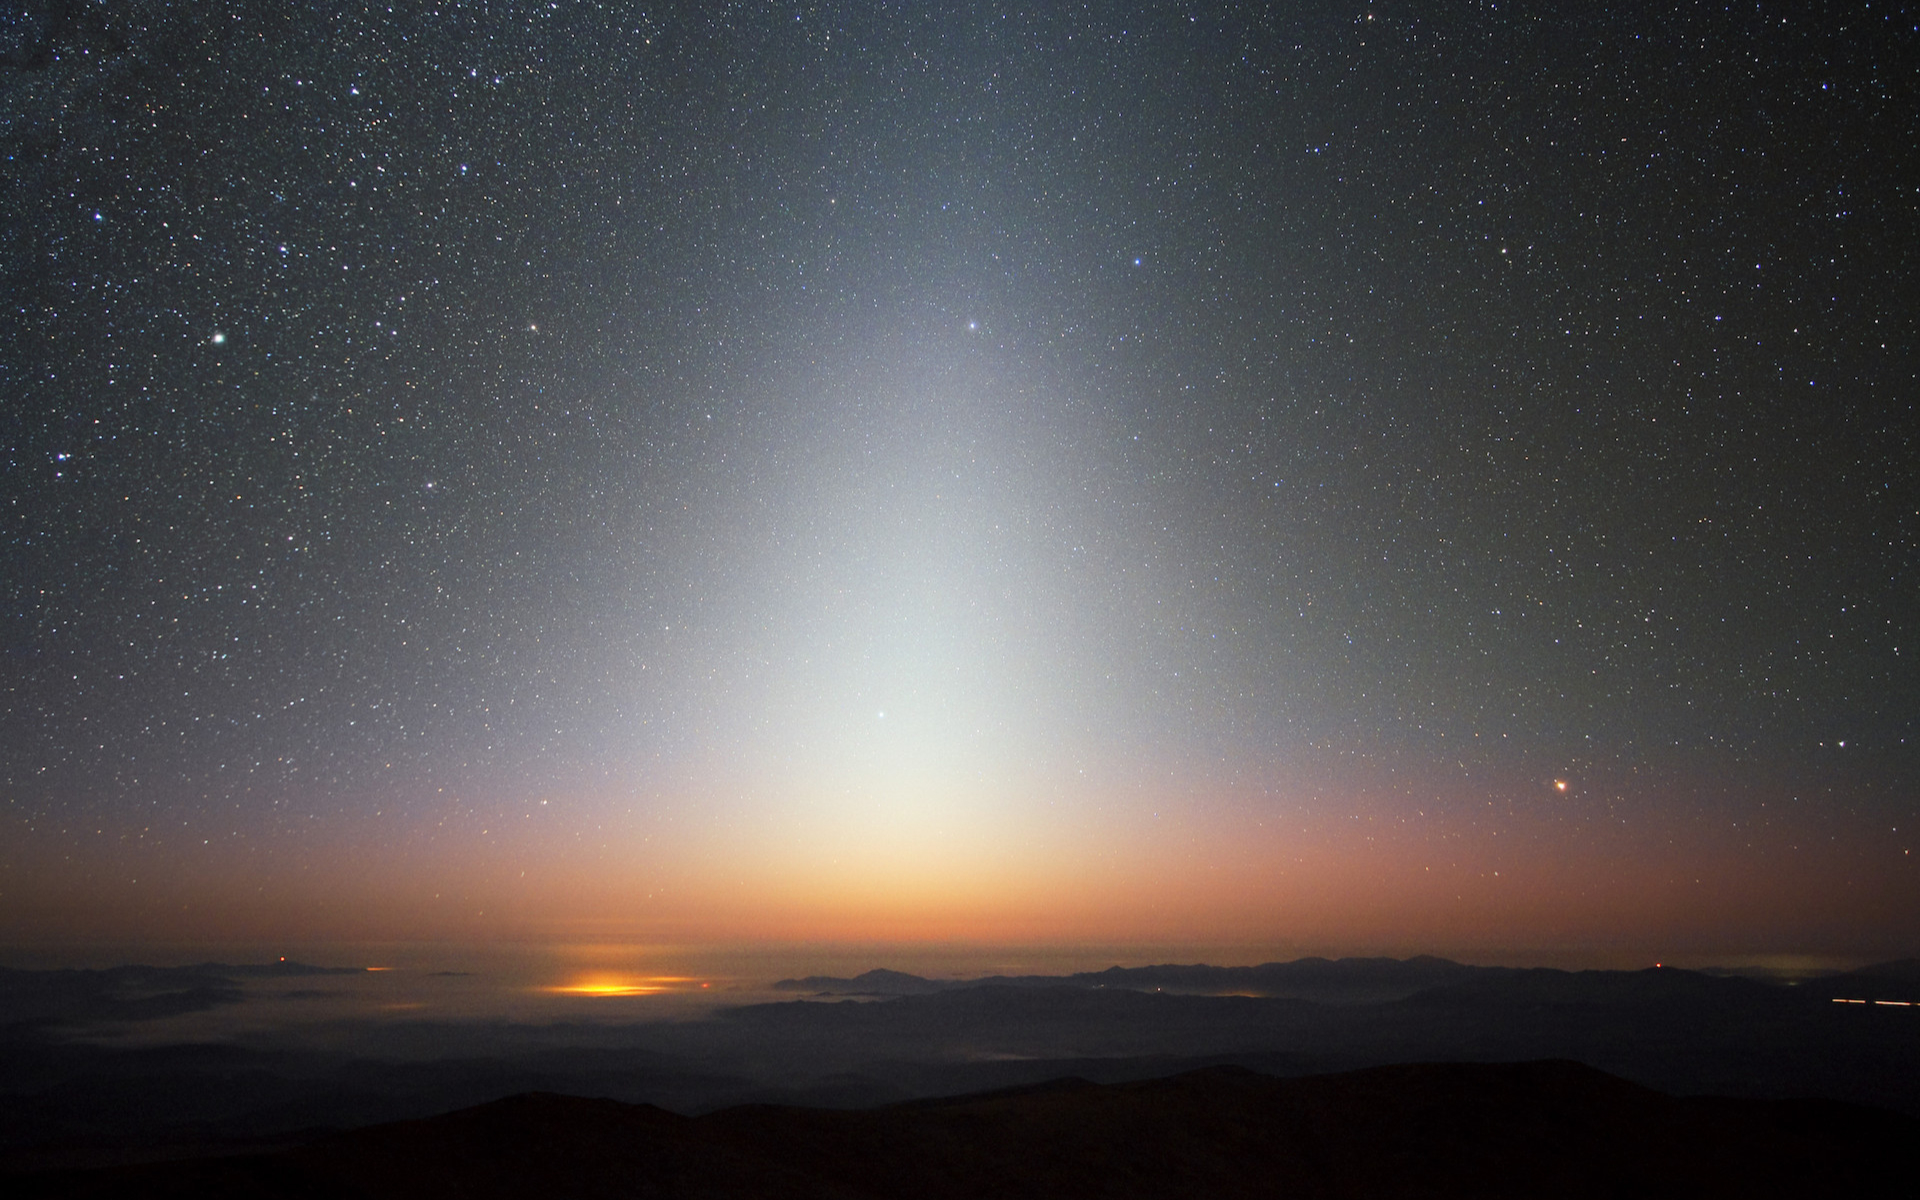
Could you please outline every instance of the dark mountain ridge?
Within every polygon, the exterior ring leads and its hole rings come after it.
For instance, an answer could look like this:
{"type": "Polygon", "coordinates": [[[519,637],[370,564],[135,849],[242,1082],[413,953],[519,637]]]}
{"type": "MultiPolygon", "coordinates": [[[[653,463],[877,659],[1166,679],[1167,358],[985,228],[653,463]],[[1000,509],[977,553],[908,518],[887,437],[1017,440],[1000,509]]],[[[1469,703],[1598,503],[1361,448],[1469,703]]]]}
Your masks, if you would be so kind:
{"type": "Polygon", "coordinates": [[[1872,965],[1848,972],[1829,972],[1801,980],[1775,980],[1732,972],[1702,972],[1656,967],[1627,971],[1472,966],[1433,956],[1407,958],[1310,958],[1229,968],[1204,964],[1166,964],[1059,975],[992,976],[958,979],[931,979],[882,967],[850,978],[819,976],[779,980],[772,988],[818,996],[880,997],[917,996],[982,987],[1091,988],[1308,999],[1323,1003],[1375,1003],[1401,999],[1437,988],[1593,989],[1614,985],[1632,987],[1635,980],[1736,980],[1767,987],[1804,987],[1809,993],[1825,992],[1830,1000],[1840,989],[1874,993],[1866,999],[1920,1000],[1920,958],[1872,965]]]}
{"type": "Polygon", "coordinates": [[[1903,1195],[1920,1163],[1920,1120],[1836,1103],[1675,1098],[1573,1063],[1406,1065],[1286,1080],[1228,1067],[1109,1087],[1072,1079],[998,1092],[849,1111],[754,1105],[685,1118],[651,1106],[542,1094],[519,1096],[434,1118],[364,1129],[272,1154],[13,1178],[12,1193],[22,1197],[416,1197],[612,1196],[696,1200],[751,1196],[865,1198],[1284,1196],[1814,1197],[1903,1195]]]}
{"type": "Polygon", "coordinates": [[[1204,994],[1241,993],[1279,998],[1294,997],[1333,1002],[1363,1002],[1396,999],[1423,989],[1477,975],[1504,973],[1508,968],[1471,967],[1431,955],[1402,960],[1387,958],[1309,958],[1247,966],[1222,967],[1203,964],[1164,964],[1132,968],[1116,966],[1100,971],[1063,975],[992,976],[953,980],[937,980],[887,969],[870,970],[852,978],[821,976],[781,980],[772,985],[775,990],[854,996],[922,995],[983,986],[1117,988],[1144,991],[1183,991],[1204,994]]]}
{"type": "MultiPolygon", "coordinates": [[[[1845,1100],[1920,1116],[1920,1009],[1835,1001],[1840,980],[1898,979],[1900,963],[1799,986],[1664,968],[1625,972],[1481,969],[1433,960],[1304,960],[1271,974],[1443,980],[1399,998],[1366,1002],[1246,994],[1243,990],[1111,986],[1112,972],[1046,979],[972,981],[908,996],[794,1000],[720,1010],[707,1019],[587,1025],[421,1021],[344,1024],[328,1033],[336,1050],[261,1043],[118,1046],[88,1039],[89,1021],[137,1023],[138,988],[58,1013],[45,1003],[76,977],[58,974],[51,988],[28,980],[31,1018],[0,1029],[0,1169],[92,1165],[198,1155],[315,1130],[343,1130],[459,1109],[522,1092],[602,1096],[696,1115],[748,1102],[851,1108],[1034,1083],[1072,1073],[1109,1085],[1226,1063],[1292,1078],[1406,1062],[1494,1063],[1567,1058],[1671,1094],[1845,1100]]],[[[1266,970],[1174,966],[1121,973],[1135,980],[1266,970]]],[[[136,974],[80,974],[90,991],[136,974]]],[[[191,980],[198,969],[162,977],[169,988],[191,980]]],[[[162,987],[169,1007],[192,999],[162,987]]]]}
{"type": "Polygon", "coordinates": [[[183,1014],[239,1002],[244,998],[243,981],[248,979],[357,974],[360,968],[324,967],[283,960],[267,964],[204,963],[179,967],[128,965],[99,969],[28,970],[0,968],[0,1030],[23,1025],[71,1025],[109,1021],[136,1021],[183,1014]]]}
{"type": "Polygon", "coordinates": [[[1820,980],[1820,986],[1834,996],[1876,1002],[1920,1004],[1920,959],[1905,959],[1870,966],[1820,980]]]}

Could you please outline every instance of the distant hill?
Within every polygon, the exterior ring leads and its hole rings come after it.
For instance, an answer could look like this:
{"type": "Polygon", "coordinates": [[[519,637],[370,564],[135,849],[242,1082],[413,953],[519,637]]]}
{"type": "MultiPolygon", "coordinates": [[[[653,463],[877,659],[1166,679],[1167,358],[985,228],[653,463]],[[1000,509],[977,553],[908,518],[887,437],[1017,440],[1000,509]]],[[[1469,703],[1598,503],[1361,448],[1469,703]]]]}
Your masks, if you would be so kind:
{"type": "MultiPolygon", "coordinates": [[[[1001,976],[939,981],[888,969],[871,970],[852,978],[821,976],[779,980],[772,988],[818,996],[905,997],[984,987],[1117,989],[1202,995],[1305,999],[1324,1004],[1368,1004],[1399,1000],[1433,991],[1513,999],[1529,994],[1541,1000],[1586,999],[1694,995],[1713,990],[1717,980],[1738,980],[1758,986],[1783,987],[1788,984],[1726,972],[1701,973],[1670,968],[1635,971],[1576,971],[1471,966],[1429,955],[1402,960],[1383,958],[1304,959],[1234,967],[1168,964],[1051,976],[1001,976]]],[[[1920,1004],[1920,959],[1906,959],[1813,978],[1796,986],[1833,996],[1920,1004]]]]}
{"type": "Polygon", "coordinates": [[[276,978],[359,973],[360,968],[329,968],[282,960],[268,964],[240,964],[206,963],[181,967],[122,966],[101,969],[25,970],[0,968],[0,1030],[15,1026],[79,1024],[87,1022],[143,1020],[200,1011],[243,999],[242,981],[252,978],[276,978]]]}
{"type": "Polygon", "coordinates": [[[1347,958],[1336,960],[1315,957],[1250,966],[1221,967],[1202,964],[1167,964],[1133,968],[1115,966],[1099,972],[1084,972],[1061,976],[996,976],[959,980],[934,980],[887,969],[871,970],[852,978],[821,976],[779,980],[774,989],[820,995],[875,996],[915,996],[981,986],[1116,988],[1140,991],[1165,991],[1209,995],[1245,995],[1316,1000],[1325,1003],[1362,1003],[1398,999],[1429,988],[1472,978],[1507,975],[1506,968],[1472,967],[1429,955],[1403,960],[1387,958],[1347,958]]]}
{"type": "Polygon", "coordinates": [[[826,976],[811,976],[800,979],[783,979],[771,985],[775,990],[822,994],[861,996],[886,996],[925,995],[968,984],[930,980],[919,976],[887,969],[874,969],[852,978],[842,978],[826,976]]]}
{"type": "Polygon", "coordinates": [[[1221,1064],[1295,1078],[1403,1063],[1572,1060],[1669,1094],[1853,1102],[1920,1116],[1920,1007],[1833,1003],[1851,990],[1885,1000],[1912,968],[1896,963],[1793,985],[1753,978],[1715,976],[1670,968],[1612,972],[1477,968],[1438,960],[1314,959],[1244,968],[1168,965],[1047,978],[920,982],[925,994],[884,993],[918,986],[913,976],[883,971],[845,981],[864,997],[817,1000],[820,979],[787,1002],[721,1008],[700,1019],[563,1025],[431,1019],[341,1026],[335,1045],[129,1042],[74,1036],[78,1021],[122,1021],[247,1001],[230,968],[0,973],[0,1129],[0,1171],[95,1166],[227,1153],[455,1110],[530,1091],[599,1096],[697,1114],[753,1103],[853,1109],[1077,1076],[1103,1084],[1128,1083],[1221,1064]],[[1394,989],[1385,1000],[1357,1001],[1366,988],[1394,989]]]}
{"type": "Polygon", "coordinates": [[[1567,1061],[1510,1064],[1405,1065],[1291,1080],[1221,1066],[1154,1081],[1105,1086],[1069,1079],[1009,1091],[851,1111],[756,1105],[685,1118],[651,1106],[544,1094],[523,1095],[434,1118],[368,1128],[272,1154],[26,1177],[4,1181],[19,1198],[224,1197],[614,1196],[698,1200],[738,1197],[1106,1197],[1206,1196],[1647,1197],[1893,1196],[1920,1176],[1920,1120],[1832,1102],[1675,1098],[1567,1061]]]}

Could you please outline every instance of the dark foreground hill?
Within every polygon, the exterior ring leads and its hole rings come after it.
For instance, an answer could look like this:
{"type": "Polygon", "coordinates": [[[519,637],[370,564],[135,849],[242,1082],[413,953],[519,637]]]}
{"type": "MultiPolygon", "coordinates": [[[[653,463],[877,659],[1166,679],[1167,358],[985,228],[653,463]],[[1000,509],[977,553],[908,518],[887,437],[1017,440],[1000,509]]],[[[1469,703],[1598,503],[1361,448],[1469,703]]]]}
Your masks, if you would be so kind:
{"type": "Polygon", "coordinates": [[[0,972],[0,1172],[93,1167],[274,1148],[329,1133],[445,1113],[529,1091],[602,1096],[694,1115],[751,1103],[856,1109],[1080,1076],[1106,1085],[1155,1079],[1206,1066],[1234,1065],[1277,1076],[1304,1077],[1402,1063],[1573,1060],[1671,1095],[1829,1099],[1920,1115],[1920,1008],[1900,1004],[1920,971],[1907,961],[1797,985],[1666,969],[1576,972],[1473,967],[1437,960],[1346,960],[1229,968],[1174,965],[1066,977],[928,984],[924,994],[877,995],[919,986],[908,976],[878,971],[848,982],[877,993],[873,1000],[810,999],[720,1009],[704,1019],[623,1021],[537,1024],[492,1020],[325,1020],[321,1014],[243,1040],[171,1043],[158,1036],[161,1013],[208,1005],[231,1009],[241,1026],[255,1001],[242,985],[250,971],[311,972],[294,964],[75,972],[0,972]]]}
{"type": "Polygon", "coordinates": [[[1920,1121],[1899,1114],[1833,1102],[1675,1098],[1570,1062],[1404,1065],[1292,1080],[1221,1066],[1158,1080],[1103,1086],[1072,1079],[1011,1091],[850,1111],[755,1105],[686,1118],[652,1106],[543,1094],[524,1095],[437,1117],[357,1130],[273,1154],[37,1176],[6,1181],[17,1197],[297,1197],[910,1197],[916,1200],[968,1197],[1634,1197],[1907,1196],[1920,1171],[1920,1121]]]}

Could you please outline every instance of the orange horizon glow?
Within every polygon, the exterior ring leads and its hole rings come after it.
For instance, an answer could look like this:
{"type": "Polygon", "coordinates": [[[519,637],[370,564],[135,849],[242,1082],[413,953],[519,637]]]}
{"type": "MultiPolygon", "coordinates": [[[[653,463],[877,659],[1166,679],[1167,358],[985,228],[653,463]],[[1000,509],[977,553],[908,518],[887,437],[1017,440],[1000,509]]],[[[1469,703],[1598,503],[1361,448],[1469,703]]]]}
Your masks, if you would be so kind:
{"type": "MultiPolygon", "coordinates": [[[[246,857],[193,849],[169,858],[120,842],[81,854],[50,838],[21,843],[0,906],[0,943],[88,940],[412,943],[438,940],[538,944],[872,944],[1308,946],[1358,953],[1470,953],[1477,947],[1616,947],[1630,958],[1738,947],[1774,953],[1908,954],[1917,883],[1902,848],[1864,828],[1843,839],[1816,831],[1757,784],[1721,818],[1668,810],[1643,790],[1600,816],[1556,801],[1560,793],[1595,794],[1600,782],[1541,772],[1426,798],[1409,784],[1367,776],[1295,779],[1286,793],[1199,785],[1061,798],[1059,808],[982,828],[895,830],[868,838],[813,833],[775,806],[667,829],[636,820],[597,831],[594,841],[540,834],[505,842],[492,836],[499,813],[401,831],[380,845],[351,837],[254,846],[246,857]]],[[[554,984],[559,996],[645,996],[698,981],[638,974],[589,977],[585,972],[634,964],[586,959],[554,984]]]]}
{"type": "MultiPolygon", "coordinates": [[[[142,868],[139,881],[101,886],[48,873],[12,892],[0,939],[22,941],[103,932],[141,940],[396,941],[483,939],[561,944],[592,940],[675,943],[760,942],[1291,944],[1446,951],[1449,947],[1634,942],[1647,946],[1752,944],[1787,951],[1830,946],[1850,928],[1900,928],[1913,896],[1903,876],[1845,846],[1769,841],[1733,852],[1669,828],[1655,847],[1641,830],[1562,830],[1510,820],[1497,834],[1355,820],[1352,831],[1194,828],[1157,845],[1095,845],[1044,868],[975,858],[920,875],[873,860],[834,863],[762,854],[663,859],[611,852],[588,862],[532,853],[506,864],[361,855],[334,864],[314,855],[311,875],[168,873],[142,868]],[[1844,873],[1853,885],[1836,891],[1829,880],[1844,873]]],[[[563,981],[577,995],[637,995],[685,981],[637,978],[563,981]]]]}

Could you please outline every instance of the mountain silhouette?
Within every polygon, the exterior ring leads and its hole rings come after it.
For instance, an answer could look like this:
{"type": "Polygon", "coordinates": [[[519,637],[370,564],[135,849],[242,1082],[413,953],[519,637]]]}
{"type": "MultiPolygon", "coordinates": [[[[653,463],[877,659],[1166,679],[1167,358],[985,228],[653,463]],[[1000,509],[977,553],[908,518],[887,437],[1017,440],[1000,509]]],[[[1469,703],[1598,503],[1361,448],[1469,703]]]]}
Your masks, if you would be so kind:
{"type": "Polygon", "coordinates": [[[1920,1165],[1920,1121],[1891,1112],[1833,1102],[1676,1098],[1567,1061],[1500,1064],[1403,1065],[1287,1080],[1232,1067],[1214,1067],[1157,1080],[1104,1086],[1073,1079],[998,1092],[849,1111],[752,1104],[688,1118],[648,1105],[545,1094],[522,1095],[442,1116],[357,1130],[271,1154],[13,1178],[7,1185],[19,1197],[420,1197],[627,1197],[696,1200],[742,1197],[882,1198],[1063,1197],[1621,1197],[1905,1196],[1920,1165]]]}

